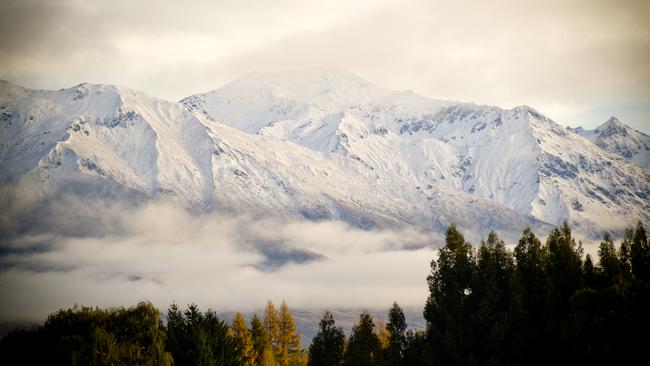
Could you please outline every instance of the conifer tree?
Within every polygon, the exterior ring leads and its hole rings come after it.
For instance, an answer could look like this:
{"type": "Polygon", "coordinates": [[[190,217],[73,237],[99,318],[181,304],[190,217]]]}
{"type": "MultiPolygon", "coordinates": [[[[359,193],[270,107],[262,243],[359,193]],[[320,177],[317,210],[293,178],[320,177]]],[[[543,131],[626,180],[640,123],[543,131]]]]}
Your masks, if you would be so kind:
{"type": "Polygon", "coordinates": [[[548,353],[546,343],[549,336],[546,328],[550,305],[549,301],[551,286],[545,266],[548,254],[546,249],[530,228],[526,228],[514,250],[516,265],[516,280],[515,293],[521,302],[522,312],[514,331],[514,336],[521,348],[517,354],[525,365],[527,360],[537,360],[537,364],[542,362],[548,353]]]}
{"type": "Polygon", "coordinates": [[[584,261],[583,266],[583,282],[585,287],[590,288],[595,288],[596,280],[596,272],[591,256],[587,254],[584,261]]]}
{"type": "Polygon", "coordinates": [[[390,362],[391,365],[403,365],[403,353],[406,347],[406,336],[407,326],[405,316],[403,311],[396,302],[394,302],[388,313],[388,323],[385,325],[389,335],[389,340],[386,354],[387,354],[386,360],[390,362]]]}
{"type": "Polygon", "coordinates": [[[432,366],[437,365],[435,356],[432,352],[430,344],[427,339],[426,331],[418,331],[408,330],[406,333],[406,346],[404,352],[404,357],[403,364],[410,366],[432,366]]]}
{"type": "Polygon", "coordinates": [[[269,343],[263,350],[261,354],[261,355],[258,356],[257,363],[258,361],[257,366],[277,366],[278,364],[275,358],[275,356],[272,348],[269,343]]]}
{"type": "Polygon", "coordinates": [[[630,337],[632,345],[632,353],[631,357],[634,359],[642,359],[646,357],[646,349],[650,335],[650,299],[650,244],[648,240],[646,232],[641,222],[638,222],[633,234],[630,247],[630,259],[632,278],[630,282],[630,293],[627,297],[628,309],[632,319],[632,337],[630,337]]]}
{"type": "Polygon", "coordinates": [[[293,365],[306,363],[307,354],[300,347],[300,340],[301,336],[299,331],[296,331],[295,323],[286,303],[283,302],[279,311],[275,307],[271,300],[268,300],[264,315],[264,326],[270,341],[276,362],[281,366],[293,365]]]}
{"type": "Polygon", "coordinates": [[[512,336],[513,332],[513,320],[519,311],[515,293],[515,269],[513,255],[507,250],[504,242],[493,231],[488,234],[487,242],[483,241],[478,249],[477,258],[477,267],[472,293],[469,299],[469,304],[474,310],[469,312],[474,331],[465,337],[465,341],[471,348],[470,352],[484,362],[496,364],[509,362],[514,353],[512,336]]]}
{"type": "Polygon", "coordinates": [[[167,342],[167,348],[172,354],[174,358],[174,364],[178,366],[191,365],[201,366],[214,365],[231,365],[237,363],[237,354],[235,344],[230,336],[228,325],[217,317],[215,311],[209,310],[204,313],[199,310],[198,306],[192,304],[183,312],[175,304],[169,307],[168,318],[168,331],[171,335],[167,342]]]}
{"type": "Polygon", "coordinates": [[[319,330],[313,339],[309,349],[309,366],[338,366],[342,365],[344,353],[345,340],[345,336],[342,328],[335,326],[335,321],[331,312],[326,311],[319,323],[319,330]]]}
{"type": "Polygon", "coordinates": [[[599,261],[597,269],[598,285],[601,288],[605,288],[610,286],[621,273],[621,263],[617,254],[614,244],[611,240],[609,233],[605,233],[602,241],[600,244],[598,253],[599,257],[599,261]]]}
{"type": "Polygon", "coordinates": [[[299,331],[297,331],[293,317],[288,308],[287,304],[283,300],[279,314],[279,336],[277,342],[277,359],[280,366],[287,366],[291,364],[301,363],[302,354],[300,346],[300,340],[301,336],[299,331]]]}
{"type": "Polygon", "coordinates": [[[621,273],[626,279],[630,279],[632,275],[631,254],[631,248],[634,236],[634,232],[631,228],[627,228],[625,232],[619,248],[619,259],[621,267],[621,273]]]}
{"type": "Polygon", "coordinates": [[[632,273],[635,279],[644,282],[650,282],[650,245],[648,242],[646,232],[641,222],[639,221],[633,236],[630,248],[630,261],[632,273]]]}
{"type": "Polygon", "coordinates": [[[384,365],[379,339],[374,331],[375,326],[372,318],[368,312],[364,311],[360,316],[358,323],[353,327],[344,358],[344,366],[384,365]]]}
{"type": "Polygon", "coordinates": [[[251,319],[251,335],[256,358],[256,366],[272,366],[276,365],[274,354],[267,331],[263,323],[255,313],[251,319]]]}
{"type": "Polygon", "coordinates": [[[424,316],[427,323],[427,335],[433,352],[441,358],[441,363],[455,364],[463,363],[468,353],[469,345],[465,342],[464,335],[471,332],[471,325],[467,319],[467,310],[466,301],[472,290],[471,286],[475,271],[475,261],[471,244],[467,243],[456,227],[452,225],[447,229],[444,247],[440,249],[438,259],[431,262],[432,273],[427,278],[430,294],[425,307],[424,316]]]}
{"type": "Polygon", "coordinates": [[[545,267],[552,285],[550,300],[551,317],[547,319],[547,327],[551,333],[548,339],[551,343],[547,346],[567,354],[573,354],[569,348],[570,344],[567,338],[571,332],[570,316],[571,308],[570,300],[576,291],[582,288],[583,283],[581,253],[581,249],[576,243],[566,221],[561,228],[552,230],[547,239],[548,257],[545,267]]]}
{"type": "Polygon", "coordinates": [[[256,363],[256,355],[251,333],[247,326],[244,318],[241,313],[237,312],[234,317],[230,331],[236,348],[238,365],[245,366],[254,366],[256,363]]]}
{"type": "Polygon", "coordinates": [[[278,312],[275,307],[272,301],[268,299],[264,314],[264,326],[270,343],[275,354],[277,355],[278,351],[278,344],[280,336],[280,321],[278,312]]]}
{"type": "Polygon", "coordinates": [[[560,316],[565,316],[569,311],[568,301],[575,291],[582,287],[582,271],[581,250],[575,242],[567,223],[565,222],[561,229],[553,229],[547,238],[548,258],[546,265],[546,269],[552,284],[554,293],[554,308],[560,316]]]}

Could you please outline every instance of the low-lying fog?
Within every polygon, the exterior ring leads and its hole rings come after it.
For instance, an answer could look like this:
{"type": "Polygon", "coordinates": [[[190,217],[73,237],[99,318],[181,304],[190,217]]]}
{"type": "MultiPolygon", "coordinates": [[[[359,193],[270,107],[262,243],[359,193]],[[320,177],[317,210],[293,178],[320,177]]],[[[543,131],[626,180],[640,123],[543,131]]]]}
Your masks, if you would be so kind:
{"type": "Polygon", "coordinates": [[[394,300],[406,308],[422,309],[427,296],[426,279],[435,248],[442,243],[440,236],[412,229],[364,231],[342,222],[290,222],[241,216],[234,217],[217,214],[195,214],[168,202],[158,202],[135,205],[84,200],[65,196],[46,204],[36,215],[21,216],[8,209],[2,214],[2,238],[0,244],[0,322],[43,320],[50,312],[77,304],[103,307],[132,305],[143,299],[151,301],[163,311],[173,302],[183,305],[196,302],[202,309],[212,308],[221,312],[261,310],[269,298],[278,304],[284,299],[291,308],[312,310],[356,308],[388,309],[394,300]]]}

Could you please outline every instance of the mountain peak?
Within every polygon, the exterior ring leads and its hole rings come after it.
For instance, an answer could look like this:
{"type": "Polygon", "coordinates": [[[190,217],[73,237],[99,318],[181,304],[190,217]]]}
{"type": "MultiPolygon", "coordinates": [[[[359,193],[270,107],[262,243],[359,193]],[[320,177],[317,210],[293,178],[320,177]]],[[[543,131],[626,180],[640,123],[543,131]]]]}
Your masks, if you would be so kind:
{"type": "Polygon", "coordinates": [[[623,123],[617,118],[613,116],[611,116],[608,120],[597,128],[597,130],[602,131],[607,129],[616,128],[627,128],[628,126],[623,123]]]}
{"type": "Polygon", "coordinates": [[[601,148],[631,161],[642,167],[646,168],[650,167],[650,136],[632,128],[622,122],[617,118],[613,116],[594,130],[585,130],[581,128],[570,129],[571,131],[580,135],[588,139],[601,148]]]}
{"type": "Polygon", "coordinates": [[[263,73],[255,72],[234,80],[218,90],[224,90],[230,94],[234,92],[238,94],[261,91],[272,95],[294,99],[308,99],[325,94],[333,94],[350,89],[359,90],[372,90],[376,93],[383,90],[366,80],[353,73],[341,68],[331,68],[320,68],[275,72],[263,73]]]}
{"type": "Polygon", "coordinates": [[[337,79],[342,80],[344,79],[360,81],[366,81],[356,74],[344,68],[336,66],[329,66],[327,67],[320,67],[288,70],[264,73],[254,73],[254,75],[277,79],[307,79],[318,80],[337,79]]]}
{"type": "Polygon", "coordinates": [[[616,117],[612,116],[604,123],[598,127],[593,131],[596,134],[601,136],[601,138],[607,136],[627,136],[636,131],[622,122],[618,119],[616,117]]]}

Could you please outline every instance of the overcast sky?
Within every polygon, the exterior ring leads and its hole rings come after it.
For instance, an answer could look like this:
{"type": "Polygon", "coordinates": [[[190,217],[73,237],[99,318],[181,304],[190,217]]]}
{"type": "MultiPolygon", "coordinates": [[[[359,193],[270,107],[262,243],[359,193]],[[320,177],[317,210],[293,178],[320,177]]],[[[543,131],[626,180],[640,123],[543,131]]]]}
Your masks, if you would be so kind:
{"type": "Polygon", "coordinates": [[[650,1],[553,0],[535,1],[504,1],[332,0],[327,1],[293,0],[256,1],[241,0],[181,2],[116,0],[104,1],[73,0],[57,1],[3,0],[0,4],[0,78],[28,87],[57,89],[85,82],[114,84],[137,89],[165,99],[176,100],[188,95],[217,88],[231,80],[247,73],[333,66],[345,68],[379,85],[393,89],[410,89],[430,97],[510,107],[522,104],[530,105],[564,125],[594,127],[613,115],[637,129],[650,133],[650,1]]]}

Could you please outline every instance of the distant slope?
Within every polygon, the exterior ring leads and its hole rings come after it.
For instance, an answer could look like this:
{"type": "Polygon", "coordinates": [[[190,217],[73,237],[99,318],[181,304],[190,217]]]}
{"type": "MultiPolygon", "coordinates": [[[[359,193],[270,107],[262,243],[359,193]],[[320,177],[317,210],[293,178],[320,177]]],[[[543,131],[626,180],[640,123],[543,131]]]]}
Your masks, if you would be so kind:
{"type": "MultiPolygon", "coordinates": [[[[85,84],[58,91],[29,90],[4,83],[0,84],[0,107],[3,118],[0,134],[0,183],[37,188],[28,190],[34,201],[55,197],[63,192],[82,192],[88,196],[118,199],[136,194],[151,199],[166,197],[196,210],[316,220],[340,219],[361,227],[413,225],[427,229],[440,230],[452,223],[475,233],[483,233],[490,229],[515,232],[528,225],[540,229],[549,228],[548,224],[489,200],[446,185],[421,186],[404,170],[375,169],[362,159],[318,151],[270,136],[248,134],[226,126],[187,109],[181,104],[153,98],[139,92],[114,86],[85,84]]],[[[432,140],[426,151],[447,148],[444,144],[432,140]]]]}
{"type": "MultiPolygon", "coordinates": [[[[384,90],[340,69],[248,76],[213,91],[189,97],[179,103],[164,101],[136,91],[108,85],[83,84],[58,91],[31,90],[0,82],[0,184],[19,187],[35,202],[67,192],[94,197],[152,199],[164,197],[196,210],[314,220],[343,220],[363,228],[411,225],[437,231],[452,223],[479,236],[490,229],[517,232],[527,225],[543,230],[567,220],[579,232],[597,236],[604,230],[620,230],[634,221],[650,219],[650,171],[566,129],[526,105],[511,109],[434,100],[413,93],[384,90]]],[[[642,149],[633,156],[643,157],[642,149]]]]}
{"type": "Polygon", "coordinates": [[[565,220],[585,231],[596,232],[642,218],[648,218],[650,209],[647,193],[650,189],[648,171],[571,133],[530,107],[523,106],[508,110],[495,107],[447,102],[426,98],[410,92],[388,91],[366,82],[354,75],[340,70],[269,74],[257,74],[236,80],[217,90],[189,97],[181,101],[190,109],[245,132],[287,140],[320,152],[341,155],[362,163],[365,170],[371,171],[379,177],[398,175],[425,194],[443,189],[459,190],[555,225],[565,220]]]}
{"type": "Polygon", "coordinates": [[[579,127],[575,129],[570,129],[571,131],[588,139],[606,151],[613,153],[630,160],[642,167],[646,168],[650,168],[650,136],[634,129],[621,122],[616,117],[612,117],[600,126],[593,130],[585,130],[579,127]]]}

